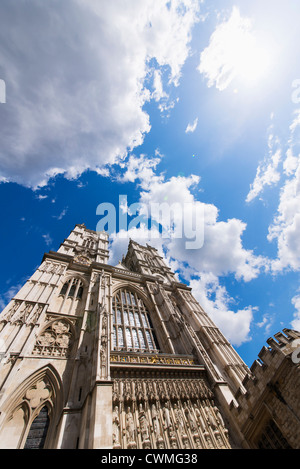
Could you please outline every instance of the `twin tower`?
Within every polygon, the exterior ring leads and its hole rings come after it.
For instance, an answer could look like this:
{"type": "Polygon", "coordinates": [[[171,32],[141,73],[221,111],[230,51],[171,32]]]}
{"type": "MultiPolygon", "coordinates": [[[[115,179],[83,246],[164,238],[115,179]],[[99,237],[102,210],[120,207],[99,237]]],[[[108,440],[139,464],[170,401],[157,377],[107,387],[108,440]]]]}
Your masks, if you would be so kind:
{"type": "Polygon", "coordinates": [[[300,337],[298,332],[286,329],[262,349],[259,357],[250,370],[193,296],[190,288],[178,280],[155,248],[130,241],[126,257],[116,266],[109,265],[108,234],[89,230],[83,225],[77,225],[57,250],[46,253],[40,266],[0,314],[0,447],[22,449],[174,449],[287,448],[300,448],[299,364],[291,358],[294,344],[300,337]]]}

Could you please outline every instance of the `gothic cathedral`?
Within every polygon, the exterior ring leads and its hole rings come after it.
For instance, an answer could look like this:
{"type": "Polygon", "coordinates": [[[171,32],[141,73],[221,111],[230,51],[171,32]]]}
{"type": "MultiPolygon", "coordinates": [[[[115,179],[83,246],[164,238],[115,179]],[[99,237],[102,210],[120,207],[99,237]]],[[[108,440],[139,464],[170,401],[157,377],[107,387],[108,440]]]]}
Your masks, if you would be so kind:
{"type": "Polygon", "coordinates": [[[77,224],[56,252],[46,253],[40,266],[0,314],[0,447],[19,449],[171,449],[300,448],[299,361],[291,359],[293,344],[300,336],[298,332],[287,329],[269,341],[269,347],[264,347],[252,367],[248,367],[192,295],[191,289],[177,280],[156,249],[130,241],[127,254],[117,266],[109,266],[108,235],[104,232],[97,233],[77,224]]]}

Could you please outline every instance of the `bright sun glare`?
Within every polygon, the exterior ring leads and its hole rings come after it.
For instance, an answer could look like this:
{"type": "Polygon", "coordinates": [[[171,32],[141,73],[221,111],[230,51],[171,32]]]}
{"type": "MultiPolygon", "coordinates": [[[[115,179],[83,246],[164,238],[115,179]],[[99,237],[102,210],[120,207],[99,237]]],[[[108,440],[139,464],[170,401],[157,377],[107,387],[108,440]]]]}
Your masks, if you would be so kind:
{"type": "Polygon", "coordinates": [[[242,18],[238,9],[235,7],[232,12],[231,17],[226,21],[218,25],[211,37],[209,45],[202,53],[199,68],[200,73],[204,73],[208,79],[208,86],[216,85],[219,90],[223,90],[229,86],[233,81],[239,85],[253,86],[265,77],[271,62],[271,49],[267,44],[266,40],[259,35],[260,34],[252,29],[252,22],[247,18],[242,18]]]}
{"type": "Polygon", "coordinates": [[[224,60],[237,78],[245,84],[254,84],[264,76],[269,66],[269,59],[270,55],[265,47],[258,39],[255,33],[251,32],[239,25],[227,34],[227,44],[224,44],[225,48],[224,53],[225,53],[224,60]]]}

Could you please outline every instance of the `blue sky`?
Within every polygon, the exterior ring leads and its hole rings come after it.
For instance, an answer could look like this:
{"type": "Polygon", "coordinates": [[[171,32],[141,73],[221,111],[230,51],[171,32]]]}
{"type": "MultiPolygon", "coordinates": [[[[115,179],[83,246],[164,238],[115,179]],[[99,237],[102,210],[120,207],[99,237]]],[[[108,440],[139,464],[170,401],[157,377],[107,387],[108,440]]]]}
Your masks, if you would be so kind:
{"type": "MultiPolygon", "coordinates": [[[[231,1],[160,0],[127,1],[57,0],[1,0],[0,11],[0,198],[2,216],[0,306],[4,306],[38,266],[45,251],[55,250],[78,222],[95,231],[102,218],[97,212],[99,204],[110,203],[119,211],[119,196],[126,196],[128,221],[135,220],[129,205],[136,203],[144,212],[155,203],[178,204],[182,207],[202,207],[203,247],[187,250],[187,235],[181,238],[154,236],[144,225],[120,232],[118,218],[115,232],[111,233],[111,263],[115,265],[126,252],[129,238],[156,246],[180,279],[192,287],[195,296],[250,366],[267,338],[284,328],[300,329],[300,163],[299,140],[300,116],[300,57],[299,32],[300,8],[297,0],[231,1]]],[[[175,227],[180,225],[180,217],[174,220],[175,227]]]]}

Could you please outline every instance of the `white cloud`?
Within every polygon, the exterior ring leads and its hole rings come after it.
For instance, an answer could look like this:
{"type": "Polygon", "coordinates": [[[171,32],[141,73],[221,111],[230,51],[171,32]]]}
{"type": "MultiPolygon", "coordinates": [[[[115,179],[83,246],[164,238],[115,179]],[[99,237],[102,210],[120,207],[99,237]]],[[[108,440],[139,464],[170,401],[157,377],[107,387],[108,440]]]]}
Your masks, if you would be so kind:
{"type": "Polygon", "coordinates": [[[277,258],[272,263],[272,268],[274,272],[279,272],[285,269],[291,269],[297,271],[300,269],[300,246],[299,242],[300,236],[300,153],[299,149],[300,143],[300,113],[297,111],[290,127],[291,133],[288,143],[288,148],[286,154],[286,158],[283,164],[284,171],[286,178],[281,188],[278,208],[272,224],[269,226],[268,241],[277,241],[277,258]],[[296,157],[294,153],[298,150],[299,152],[296,157]]]}
{"type": "Polygon", "coordinates": [[[286,269],[296,271],[300,270],[300,246],[299,242],[300,236],[300,110],[296,110],[293,117],[292,123],[289,127],[290,133],[286,143],[282,143],[277,136],[274,135],[274,125],[270,126],[268,132],[268,154],[265,159],[258,165],[256,176],[249,192],[246,198],[246,202],[250,202],[261,195],[266,186],[270,186],[281,183],[279,194],[279,201],[277,209],[272,222],[268,229],[268,242],[277,242],[277,258],[268,261],[268,266],[273,273],[279,273],[286,269]],[[283,156],[285,151],[285,159],[283,156]]]}
{"type": "MultiPolygon", "coordinates": [[[[8,89],[7,104],[0,109],[4,114],[0,131],[1,142],[0,161],[0,180],[17,182],[33,188],[47,184],[50,177],[63,173],[67,178],[76,178],[86,169],[99,170],[105,165],[119,161],[131,150],[142,143],[145,136],[151,129],[149,117],[143,107],[151,97],[149,74],[155,68],[169,74],[167,86],[178,86],[182,67],[188,55],[192,27],[198,19],[199,2],[195,0],[178,0],[154,2],[150,0],[140,2],[115,0],[111,2],[95,2],[90,0],[54,1],[43,5],[37,0],[16,5],[8,0],[2,0],[1,5],[2,25],[0,35],[3,53],[1,59],[8,89]],[[14,29],[10,27],[10,17],[14,17],[14,29]]],[[[156,94],[157,102],[164,107],[174,104],[164,102],[165,96],[161,88],[160,95],[156,94]]],[[[156,72],[156,93],[159,89],[159,72],[156,72]]]]}
{"type": "MultiPolygon", "coordinates": [[[[111,236],[113,256],[112,260],[116,264],[127,250],[129,237],[143,244],[149,243],[159,250],[173,270],[179,275],[196,288],[198,298],[202,305],[231,340],[236,344],[249,340],[249,330],[255,308],[251,306],[234,311],[228,307],[232,300],[227,293],[224,287],[219,284],[219,277],[232,273],[238,281],[249,281],[257,277],[261,271],[267,268],[267,260],[244,248],[242,241],[242,236],[247,224],[237,219],[230,219],[226,221],[219,220],[218,208],[211,204],[203,204],[204,210],[204,243],[202,249],[186,249],[186,242],[189,238],[183,228],[183,237],[170,236],[165,238],[160,236],[154,224],[153,233],[149,231],[148,226],[144,226],[111,236]],[[197,282],[192,279],[199,278],[197,282]]],[[[163,174],[156,174],[156,169],[160,160],[158,155],[152,160],[143,155],[139,158],[133,156],[129,159],[125,176],[125,181],[138,181],[142,190],[138,201],[141,206],[141,212],[149,216],[152,204],[158,204],[167,203],[170,208],[175,205],[192,207],[196,203],[201,204],[192,193],[199,183],[200,177],[193,175],[186,177],[172,177],[167,180],[163,174]]],[[[176,211],[173,220],[176,228],[183,221],[176,211]]],[[[168,224],[170,219],[167,215],[161,219],[164,224],[168,224]]],[[[190,211],[185,215],[191,215],[190,211]]]]}
{"type": "Polygon", "coordinates": [[[264,333],[267,334],[269,333],[273,323],[273,321],[272,317],[269,317],[269,315],[264,315],[262,319],[262,321],[256,323],[255,325],[260,328],[264,328],[264,333]]]}
{"type": "Polygon", "coordinates": [[[202,274],[200,278],[191,281],[190,286],[193,290],[193,294],[197,300],[214,322],[220,329],[225,336],[233,345],[238,346],[245,342],[251,340],[250,333],[251,322],[253,321],[254,314],[258,308],[250,306],[233,311],[230,306],[234,301],[228,294],[225,288],[221,286],[218,278],[212,274],[202,274]]]}
{"type": "Polygon", "coordinates": [[[198,123],[198,118],[197,118],[192,122],[194,123],[189,123],[186,128],[185,133],[192,133],[196,130],[198,123]]]}
{"type": "MultiPolygon", "coordinates": [[[[179,262],[187,262],[190,268],[197,272],[212,273],[217,276],[233,273],[237,280],[249,281],[258,276],[261,270],[265,270],[269,267],[267,260],[260,256],[256,256],[252,251],[243,248],[242,237],[247,225],[239,219],[231,219],[224,221],[218,219],[219,215],[217,207],[212,204],[202,204],[204,209],[204,243],[202,248],[197,250],[191,249],[186,249],[186,242],[188,238],[185,234],[185,226],[182,230],[183,236],[179,238],[173,237],[165,240],[165,244],[174,259],[179,262]]],[[[151,205],[167,203],[169,207],[178,205],[190,211],[196,203],[200,203],[193,194],[193,190],[197,187],[200,181],[199,176],[193,175],[187,177],[177,176],[166,180],[164,175],[155,172],[161,158],[158,154],[152,159],[142,154],[140,158],[133,156],[129,158],[123,180],[132,182],[138,180],[142,190],[138,201],[141,205],[141,212],[148,216],[151,212],[151,205]]],[[[181,213],[175,213],[174,222],[178,224],[182,223],[181,213]]],[[[165,223],[170,220],[167,212],[165,223]]],[[[184,214],[187,218],[192,212],[184,214]]]]}
{"type": "Polygon", "coordinates": [[[154,90],[152,96],[155,100],[155,101],[159,101],[163,98],[167,98],[168,96],[166,92],[164,92],[163,87],[161,73],[159,70],[154,70],[154,77],[153,84],[154,90]]]}
{"type": "Polygon", "coordinates": [[[51,245],[53,241],[49,234],[48,233],[43,235],[42,236],[47,246],[50,246],[51,245]]]}
{"type": "Polygon", "coordinates": [[[0,295],[0,310],[2,311],[5,307],[11,300],[20,290],[26,281],[27,279],[28,278],[24,279],[24,283],[21,282],[16,285],[14,285],[10,286],[8,290],[0,295]]]}
{"type": "Polygon", "coordinates": [[[294,318],[292,322],[291,321],[291,325],[295,330],[300,331],[300,295],[296,295],[292,300],[292,304],[293,304],[296,310],[296,311],[294,314],[294,318]]]}
{"type": "Polygon", "coordinates": [[[161,182],[163,181],[163,176],[159,176],[155,175],[154,171],[159,164],[162,157],[157,150],[156,157],[150,158],[143,154],[139,157],[132,155],[129,158],[125,163],[120,163],[120,168],[127,168],[124,174],[117,179],[121,182],[134,182],[138,180],[141,187],[147,189],[154,181],[161,182]]]}
{"type": "Polygon", "coordinates": [[[238,7],[233,7],[230,18],[225,20],[217,26],[210,39],[209,45],[201,53],[198,70],[208,80],[208,87],[214,86],[221,91],[225,90],[234,80],[238,79],[245,84],[252,84],[258,80],[266,70],[269,64],[270,51],[267,52],[258,39],[256,33],[253,29],[252,23],[250,19],[241,17],[238,7]]]}
{"type": "Polygon", "coordinates": [[[130,229],[126,231],[122,230],[117,233],[113,233],[110,237],[110,240],[112,247],[110,250],[110,257],[109,261],[112,265],[116,265],[122,257],[127,251],[129,241],[132,239],[137,242],[143,244],[149,243],[154,247],[160,250],[162,246],[162,242],[160,238],[156,236],[153,236],[153,232],[143,225],[137,228],[135,227],[130,229]]]}
{"type": "Polygon", "coordinates": [[[278,137],[274,136],[273,131],[273,126],[270,126],[268,133],[268,153],[264,161],[259,164],[254,181],[251,185],[250,190],[246,198],[246,202],[250,202],[260,195],[263,191],[266,186],[271,186],[276,184],[280,181],[281,173],[279,167],[282,157],[282,151],[278,137]]]}

